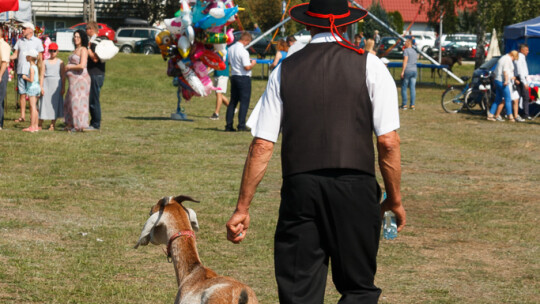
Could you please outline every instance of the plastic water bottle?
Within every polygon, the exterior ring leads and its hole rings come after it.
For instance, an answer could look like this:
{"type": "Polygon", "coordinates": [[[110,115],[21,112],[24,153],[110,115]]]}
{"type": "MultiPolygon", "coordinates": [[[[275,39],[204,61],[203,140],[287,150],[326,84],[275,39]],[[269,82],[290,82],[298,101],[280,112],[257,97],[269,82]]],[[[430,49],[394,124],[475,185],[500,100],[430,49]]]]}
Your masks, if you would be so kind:
{"type": "MultiPolygon", "coordinates": [[[[392,211],[387,211],[384,213],[383,232],[383,238],[391,240],[396,238],[398,233],[395,215],[392,211]]],[[[383,200],[386,199],[386,191],[383,196],[383,200]]]]}

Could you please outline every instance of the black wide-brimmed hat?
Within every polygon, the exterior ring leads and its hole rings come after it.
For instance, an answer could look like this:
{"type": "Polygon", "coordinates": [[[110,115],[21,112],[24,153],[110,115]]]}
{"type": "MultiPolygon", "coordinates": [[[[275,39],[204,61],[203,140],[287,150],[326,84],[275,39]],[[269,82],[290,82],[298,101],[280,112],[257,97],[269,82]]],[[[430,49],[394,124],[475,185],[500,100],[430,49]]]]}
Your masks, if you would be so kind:
{"type": "Polygon", "coordinates": [[[327,28],[338,27],[354,23],[362,19],[367,16],[368,12],[362,9],[348,7],[348,0],[312,0],[308,3],[302,3],[291,8],[289,12],[292,19],[302,24],[322,28],[327,28]]]}

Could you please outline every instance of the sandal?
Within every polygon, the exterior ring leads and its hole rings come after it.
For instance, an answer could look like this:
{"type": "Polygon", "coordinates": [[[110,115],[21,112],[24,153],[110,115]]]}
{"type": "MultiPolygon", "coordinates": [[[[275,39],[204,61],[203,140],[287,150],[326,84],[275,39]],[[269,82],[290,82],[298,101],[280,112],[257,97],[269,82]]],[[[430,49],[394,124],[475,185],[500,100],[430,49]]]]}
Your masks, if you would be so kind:
{"type": "Polygon", "coordinates": [[[487,117],[487,120],[490,121],[496,121],[495,117],[491,114],[490,113],[487,117]]]}
{"type": "Polygon", "coordinates": [[[22,117],[18,117],[20,118],[13,120],[16,122],[25,122],[25,118],[22,117]]]}

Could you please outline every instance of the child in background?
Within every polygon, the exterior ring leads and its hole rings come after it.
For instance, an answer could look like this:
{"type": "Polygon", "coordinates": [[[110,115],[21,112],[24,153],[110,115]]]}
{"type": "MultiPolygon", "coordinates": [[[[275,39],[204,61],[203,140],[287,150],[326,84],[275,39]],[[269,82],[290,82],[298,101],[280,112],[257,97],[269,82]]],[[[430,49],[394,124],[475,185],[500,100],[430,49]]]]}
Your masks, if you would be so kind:
{"type": "Polygon", "coordinates": [[[36,64],[37,59],[39,55],[37,51],[32,49],[26,52],[25,56],[30,65],[29,75],[23,75],[22,77],[26,82],[26,92],[29,99],[30,107],[30,127],[23,129],[23,131],[28,132],[35,132],[39,131],[38,123],[38,119],[37,100],[41,93],[40,79],[38,66],[36,64]]]}
{"type": "Polygon", "coordinates": [[[64,86],[64,80],[65,74],[63,61],[57,57],[58,51],[58,45],[54,42],[49,45],[50,58],[44,61],[45,72],[41,74],[41,82],[43,85],[39,107],[39,127],[43,125],[43,120],[52,120],[48,130],[53,131],[55,127],[56,119],[63,117],[63,97],[65,89],[64,86]]]}

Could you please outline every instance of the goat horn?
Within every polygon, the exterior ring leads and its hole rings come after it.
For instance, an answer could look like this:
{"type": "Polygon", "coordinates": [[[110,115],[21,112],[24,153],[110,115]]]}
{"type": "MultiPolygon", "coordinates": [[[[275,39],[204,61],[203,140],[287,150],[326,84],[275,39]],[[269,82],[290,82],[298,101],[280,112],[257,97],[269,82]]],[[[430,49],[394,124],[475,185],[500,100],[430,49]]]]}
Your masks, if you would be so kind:
{"type": "Polygon", "coordinates": [[[180,203],[184,201],[189,201],[198,203],[201,201],[198,201],[188,196],[180,195],[181,196],[177,196],[173,199],[177,202],[180,203]]]}

